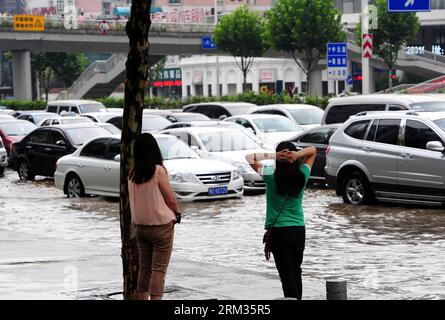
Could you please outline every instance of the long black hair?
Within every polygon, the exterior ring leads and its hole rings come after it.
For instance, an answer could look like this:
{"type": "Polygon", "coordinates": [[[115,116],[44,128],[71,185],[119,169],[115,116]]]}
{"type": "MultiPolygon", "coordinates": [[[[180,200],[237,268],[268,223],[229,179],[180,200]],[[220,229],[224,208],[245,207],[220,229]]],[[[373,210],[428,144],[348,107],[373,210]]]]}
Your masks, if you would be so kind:
{"type": "MultiPolygon", "coordinates": [[[[289,195],[290,196],[298,196],[305,184],[305,176],[301,170],[298,160],[294,163],[281,162],[276,161],[276,167],[274,177],[276,188],[277,193],[283,196],[289,195]]],[[[297,150],[294,144],[288,141],[282,141],[276,148],[276,152],[278,152],[287,149],[290,151],[297,151],[297,150]]]]}
{"type": "Polygon", "coordinates": [[[160,165],[163,166],[163,158],[159,147],[154,137],[149,133],[142,133],[135,138],[133,150],[134,158],[134,165],[131,171],[129,176],[132,181],[137,184],[141,184],[150,181],[154,175],[156,170],[156,165],[160,165]]]}

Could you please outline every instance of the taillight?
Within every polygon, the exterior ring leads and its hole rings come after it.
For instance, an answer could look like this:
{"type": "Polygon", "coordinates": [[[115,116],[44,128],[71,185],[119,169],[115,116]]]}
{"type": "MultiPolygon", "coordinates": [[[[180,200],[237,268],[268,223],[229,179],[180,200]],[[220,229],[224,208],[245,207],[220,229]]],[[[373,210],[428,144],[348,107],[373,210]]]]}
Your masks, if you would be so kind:
{"type": "Polygon", "coordinates": [[[330,146],[328,146],[326,150],[326,156],[327,158],[330,152],[330,146]]]}

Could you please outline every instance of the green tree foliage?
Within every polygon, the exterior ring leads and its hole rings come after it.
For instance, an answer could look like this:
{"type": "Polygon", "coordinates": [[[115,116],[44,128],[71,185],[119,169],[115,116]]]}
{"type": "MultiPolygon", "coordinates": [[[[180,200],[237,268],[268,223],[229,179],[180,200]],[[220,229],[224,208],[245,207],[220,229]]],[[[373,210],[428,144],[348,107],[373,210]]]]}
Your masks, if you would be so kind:
{"type": "MultiPolygon", "coordinates": [[[[385,63],[388,68],[388,86],[391,91],[392,88],[391,68],[393,69],[398,58],[398,54],[405,43],[415,38],[420,28],[419,20],[415,13],[392,13],[387,11],[387,0],[377,0],[376,4],[378,12],[378,29],[370,30],[373,35],[373,53],[381,58],[385,63]]],[[[362,37],[361,32],[361,24],[358,24],[355,31],[357,43],[361,45],[361,41],[362,37]]]]}
{"type": "Polygon", "coordinates": [[[307,77],[308,90],[311,94],[310,81],[312,72],[316,69],[321,56],[325,55],[328,42],[335,42],[344,41],[346,34],[342,31],[341,16],[336,9],[332,1],[320,0],[277,0],[272,9],[265,14],[268,19],[268,25],[267,32],[269,40],[276,49],[289,53],[307,77]]]}
{"type": "Polygon", "coordinates": [[[259,57],[263,55],[269,46],[264,36],[266,25],[265,20],[255,12],[249,11],[248,6],[240,6],[231,13],[222,17],[219,22],[213,34],[213,40],[217,48],[222,51],[230,54],[235,57],[236,62],[243,74],[243,91],[245,90],[247,74],[252,66],[255,57],[259,57]],[[239,63],[237,57],[241,58],[239,63]]]}
{"type": "Polygon", "coordinates": [[[56,82],[62,83],[65,87],[69,87],[80,75],[85,69],[87,64],[87,60],[84,54],[53,53],[47,52],[33,52],[31,56],[31,60],[33,75],[39,79],[40,87],[39,89],[43,89],[46,96],[46,100],[48,100],[48,93],[52,85],[56,82]]]}

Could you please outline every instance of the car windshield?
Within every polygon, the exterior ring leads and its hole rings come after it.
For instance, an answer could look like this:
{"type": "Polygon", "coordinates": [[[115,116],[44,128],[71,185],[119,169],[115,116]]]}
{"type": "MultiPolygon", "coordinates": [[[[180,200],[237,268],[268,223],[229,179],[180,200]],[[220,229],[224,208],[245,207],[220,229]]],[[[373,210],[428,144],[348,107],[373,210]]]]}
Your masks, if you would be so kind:
{"type": "Polygon", "coordinates": [[[142,126],[142,131],[157,131],[161,130],[165,128],[171,124],[171,122],[161,117],[143,117],[142,126]]]}
{"type": "Polygon", "coordinates": [[[441,111],[445,111],[445,100],[442,101],[426,102],[415,103],[411,105],[412,110],[423,111],[430,112],[441,111]]]}
{"type": "Polygon", "coordinates": [[[254,140],[242,132],[240,131],[224,131],[220,132],[211,132],[198,134],[206,149],[210,152],[240,151],[245,150],[253,150],[261,148],[254,140]]]}
{"type": "Polygon", "coordinates": [[[445,118],[440,119],[434,121],[434,122],[441,130],[445,132],[445,118]]]}
{"type": "Polygon", "coordinates": [[[322,119],[324,112],[320,109],[315,107],[313,108],[307,108],[295,109],[289,110],[289,111],[294,119],[298,124],[303,125],[321,124],[322,119]]]}
{"type": "MultiPolygon", "coordinates": [[[[35,114],[33,115],[35,122],[35,123],[39,123],[40,122],[44,119],[51,117],[53,116],[49,113],[44,113],[42,114],[35,114]]],[[[56,113],[55,115],[54,113],[54,117],[57,117],[56,113]]]]}
{"type": "Polygon", "coordinates": [[[255,107],[255,105],[247,104],[238,104],[234,105],[230,105],[224,106],[233,116],[237,115],[241,115],[248,114],[251,108],[254,107],[255,107]]]}
{"type": "Polygon", "coordinates": [[[22,136],[26,135],[38,127],[31,122],[27,122],[23,121],[25,122],[15,123],[4,123],[0,124],[0,129],[1,129],[9,136],[22,136]]]}
{"type": "Polygon", "coordinates": [[[78,117],[80,118],[61,118],[61,123],[65,124],[82,123],[93,123],[94,121],[88,118],[82,117],[78,117]]]}
{"type": "Polygon", "coordinates": [[[265,118],[257,119],[253,120],[256,125],[261,132],[269,133],[270,132],[295,132],[304,131],[297,125],[291,121],[287,118],[283,117],[276,118],[265,118]]]}
{"type": "Polygon", "coordinates": [[[200,157],[188,146],[183,142],[178,139],[174,138],[158,138],[157,141],[162,155],[164,160],[183,159],[196,159],[200,157]]]}
{"type": "Polygon", "coordinates": [[[66,129],[66,132],[71,141],[74,145],[81,145],[85,143],[87,141],[95,137],[104,135],[102,136],[110,135],[110,132],[100,127],[81,127],[79,128],[72,128],[66,129]]]}
{"type": "Polygon", "coordinates": [[[183,122],[194,121],[204,121],[209,120],[211,119],[202,114],[197,113],[183,114],[179,113],[175,113],[174,115],[178,120],[179,121],[183,122]]]}
{"type": "Polygon", "coordinates": [[[81,113],[85,113],[100,112],[107,112],[107,110],[103,104],[99,103],[94,103],[90,104],[84,104],[79,106],[81,113]]]}

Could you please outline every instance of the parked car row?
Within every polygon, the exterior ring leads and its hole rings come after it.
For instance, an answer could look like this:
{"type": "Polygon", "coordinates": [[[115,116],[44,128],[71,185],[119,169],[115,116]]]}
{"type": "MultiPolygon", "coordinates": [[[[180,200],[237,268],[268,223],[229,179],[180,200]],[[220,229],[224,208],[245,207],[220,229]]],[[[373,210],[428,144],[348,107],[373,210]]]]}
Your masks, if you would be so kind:
{"type": "MultiPolygon", "coordinates": [[[[317,146],[317,156],[311,174],[310,181],[328,185],[335,188],[347,203],[360,204],[375,200],[433,203],[445,203],[445,181],[442,171],[428,172],[421,167],[432,169],[432,157],[438,161],[443,158],[445,117],[445,99],[440,96],[418,95],[373,95],[333,98],[325,111],[310,105],[280,105],[258,106],[246,103],[202,103],[185,106],[182,111],[145,109],[142,118],[142,131],[153,133],[161,147],[177,197],[184,200],[198,200],[211,198],[240,197],[246,191],[265,190],[265,185],[261,176],[251,169],[245,158],[246,154],[256,152],[271,152],[280,141],[292,141],[298,148],[317,146]],[[420,149],[431,158],[425,156],[404,148],[420,149]],[[409,173],[406,159],[414,159],[409,173]],[[422,185],[422,190],[417,193],[413,191],[418,185],[422,185]],[[409,144],[417,138],[417,147],[409,144]]],[[[122,128],[123,109],[108,110],[81,100],[70,103],[56,102],[57,112],[75,112],[80,115],[73,117],[49,117],[46,124],[32,132],[21,141],[13,144],[10,161],[21,179],[33,179],[35,175],[55,175],[56,185],[66,194],[71,197],[93,194],[112,196],[118,195],[120,132],[122,128]],[[77,145],[67,131],[77,127],[95,128],[99,131],[84,136],[77,145]],[[78,124],[63,124],[72,119],[87,122],[78,124]],[[68,105],[67,111],[59,109],[68,105]],[[37,160],[46,155],[45,160],[37,160]]],[[[3,125],[7,120],[0,120],[0,134],[3,125]]]]}

